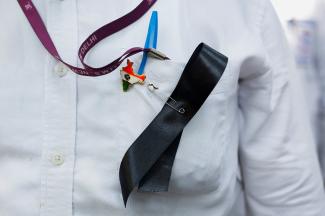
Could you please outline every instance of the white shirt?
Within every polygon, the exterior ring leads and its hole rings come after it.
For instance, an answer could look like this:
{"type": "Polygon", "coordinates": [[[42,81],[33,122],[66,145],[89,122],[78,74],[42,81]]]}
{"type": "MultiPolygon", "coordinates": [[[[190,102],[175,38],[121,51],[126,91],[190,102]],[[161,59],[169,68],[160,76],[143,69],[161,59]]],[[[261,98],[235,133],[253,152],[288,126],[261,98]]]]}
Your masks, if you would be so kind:
{"type": "MultiPolygon", "coordinates": [[[[279,23],[269,0],[208,0],[204,2],[191,0],[160,0],[153,8],[159,12],[159,31],[158,48],[173,60],[166,62],[150,60],[146,68],[147,79],[159,86],[158,97],[147,90],[144,86],[136,85],[126,93],[122,92],[119,69],[108,75],[94,78],[79,76],[61,66],[44,49],[32,30],[16,1],[0,0],[0,23],[2,27],[0,38],[0,216],[69,216],[112,215],[117,216],[188,215],[215,216],[228,215],[240,191],[238,173],[238,148],[246,201],[250,215],[324,216],[325,199],[315,149],[299,89],[295,87],[291,57],[279,23]],[[229,63],[221,80],[201,109],[184,130],[173,168],[168,193],[133,193],[124,209],[118,175],[119,165],[126,150],[158,113],[175,86],[184,67],[195,47],[202,41],[229,57],[229,63]]],[[[74,65],[78,64],[77,51],[82,41],[97,28],[128,12],[138,4],[140,0],[77,0],[58,0],[38,1],[34,0],[63,59],[74,65]]],[[[140,21],[100,43],[88,57],[87,62],[94,66],[101,66],[114,59],[128,48],[144,44],[150,13],[147,13],[140,21]]],[[[138,65],[141,59],[139,55],[131,59],[138,65]]]]}

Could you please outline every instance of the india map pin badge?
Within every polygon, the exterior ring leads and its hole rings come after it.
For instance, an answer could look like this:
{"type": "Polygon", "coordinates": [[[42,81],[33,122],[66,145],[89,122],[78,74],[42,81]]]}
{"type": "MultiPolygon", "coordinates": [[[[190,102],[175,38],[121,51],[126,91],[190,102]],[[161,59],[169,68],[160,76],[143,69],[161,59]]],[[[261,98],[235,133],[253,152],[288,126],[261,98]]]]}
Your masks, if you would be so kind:
{"type": "Polygon", "coordinates": [[[123,91],[127,91],[130,85],[137,84],[144,84],[146,77],[146,75],[140,75],[134,71],[133,66],[133,62],[128,59],[127,62],[127,66],[122,68],[120,72],[122,80],[123,90],[123,91]]]}

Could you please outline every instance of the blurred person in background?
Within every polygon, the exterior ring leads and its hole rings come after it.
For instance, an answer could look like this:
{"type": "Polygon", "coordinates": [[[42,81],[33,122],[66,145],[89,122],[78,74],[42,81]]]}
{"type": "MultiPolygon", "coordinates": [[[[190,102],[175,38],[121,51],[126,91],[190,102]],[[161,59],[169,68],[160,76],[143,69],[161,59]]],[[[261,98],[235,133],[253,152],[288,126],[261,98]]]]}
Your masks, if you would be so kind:
{"type": "Polygon", "coordinates": [[[324,182],[325,182],[325,97],[325,14],[325,0],[302,0],[298,1],[288,0],[273,0],[285,28],[286,35],[287,37],[296,62],[297,72],[302,78],[302,87],[306,93],[307,109],[309,112],[312,128],[320,163],[322,170],[324,182]]]}
{"type": "Polygon", "coordinates": [[[319,71],[318,73],[319,81],[319,87],[320,97],[319,101],[318,124],[318,141],[317,139],[318,147],[319,157],[323,175],[324,183],[325,185],[325,0],[318,0],[316,6],[315,12],[316,16],[317,28],[317,39],[316,43],[317,51],[317,63],[319,71]]]}

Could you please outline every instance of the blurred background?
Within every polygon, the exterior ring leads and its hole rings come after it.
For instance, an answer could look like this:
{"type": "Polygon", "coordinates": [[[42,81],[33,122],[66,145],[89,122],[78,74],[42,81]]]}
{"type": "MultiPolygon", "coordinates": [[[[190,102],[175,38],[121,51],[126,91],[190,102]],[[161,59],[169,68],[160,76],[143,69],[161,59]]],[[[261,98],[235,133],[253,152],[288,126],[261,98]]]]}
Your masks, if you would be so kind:
{"type": "Polygon", "coordinates": [[[318,151],[320,164],[323,171],[323,178],[325,183],[325,94],[321,94],[325,91],[325,0],[271,0],[280,18],[293,54],[294,55],[297,68],[297,73],[300,73],[304,81],[302,86],[306,89],[308,106],[311,121],[313,128],[314,135],[317,145],[316,147],[318,151]]]}

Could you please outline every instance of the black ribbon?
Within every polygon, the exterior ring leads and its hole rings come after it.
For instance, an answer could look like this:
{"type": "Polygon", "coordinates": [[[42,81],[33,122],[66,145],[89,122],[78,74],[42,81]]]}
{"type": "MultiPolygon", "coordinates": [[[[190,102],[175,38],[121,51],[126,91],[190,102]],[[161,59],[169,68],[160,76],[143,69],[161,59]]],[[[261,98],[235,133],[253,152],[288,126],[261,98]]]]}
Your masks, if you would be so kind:
{"type": "Polygon", "coordinates": [[[185,68],[175,89],[165,104],[160,112],[150,124],[128,149],[123,158],[120,166],[119,175],[124,204],[126,205],[129,195],[135,187],[138,187],[138,191],[155,192],[168,191],[168,186],[175,157],[182,133],[183,129],[200,108],[220,79],[226,67],[228,61],[227,57],[221,54],[202,42],[196,49],[192,55],[185,68]]]}

